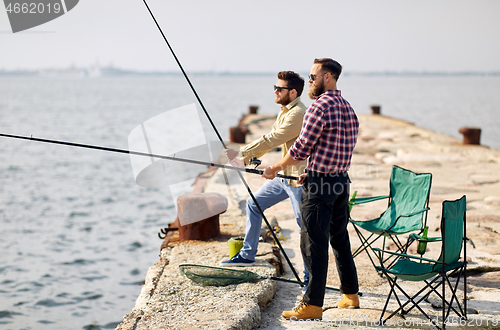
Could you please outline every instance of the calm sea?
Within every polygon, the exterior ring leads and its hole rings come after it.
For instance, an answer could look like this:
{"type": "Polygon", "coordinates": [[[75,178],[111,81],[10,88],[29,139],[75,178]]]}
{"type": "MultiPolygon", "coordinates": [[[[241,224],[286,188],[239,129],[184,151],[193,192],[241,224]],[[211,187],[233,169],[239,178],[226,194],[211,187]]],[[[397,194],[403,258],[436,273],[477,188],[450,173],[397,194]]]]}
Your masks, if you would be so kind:
{"type": "MultiPolygon", "coordinates": [[[[156,233],[175,219],[175,210],[171,197],[160,189],[143,188],[135,184],[130,161],[127,155],[0,137],[0,329],[62,329],[114,329],[124,315],[132,310],[148,268],[157,261],[161,242],[156,233]]],[[[124,149],[128,149],[127,138],[132,129],[146,120],[166,111],[197,102],[183,77],[132,77],[87,79],[69,78],[15,78],[1,77],[0,82],[0,133],[23,135],[124,149]]],[[[345,76],[339,82],[339,87],[358,113],[369,113],[371,104],[381,104],[383,114],[411,121],[420,126],[459,137],[458,129],[463,126],[476,126],[482,128],[482,143],[500,150],[500,77],[429,77],[345,76]]],[[[260,105],[259,113],[277,113],[272,87],[276,80],[274,75],[264,76],[192,76],[192,82],[223,138],[227,139],[229,127],[234,126],[251,104],[260,105]]],[[[217,140],[208,122],[202,116],[202,124],[208,139],[217,140]]],[[[196,173],[172,173],[172,175],[196,175],[196,173]]]]}

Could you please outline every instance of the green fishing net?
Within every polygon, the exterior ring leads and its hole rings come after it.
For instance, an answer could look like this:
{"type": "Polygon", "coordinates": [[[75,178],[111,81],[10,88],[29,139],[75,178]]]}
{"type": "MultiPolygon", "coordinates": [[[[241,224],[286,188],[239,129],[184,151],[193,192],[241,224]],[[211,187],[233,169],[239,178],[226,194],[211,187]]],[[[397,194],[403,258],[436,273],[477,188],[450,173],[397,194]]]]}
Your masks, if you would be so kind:
{"type": "Polygon", "coordinates": [[[256,282],[263,277],[258,274],[244,270],[236,270],[228,268],[223,268],[199,265],[191,264],[179,264],[180,273],[195,282],[203,286],[223,286],[248,282],[256,282]]]}
{"type": "MultiPolygon", "coordinates": [[[[256,282],[262,279],[270,279],[290,283],[298,284],[302,286],[308,284],[303,282],[299,281],[276,277],[268,275],[263,275],[245,270],[237,270],[229,268],[224,268],[200,265],[192,264],[180,264],[179,269],[181,274],[186,276],[191,280],[203,286],[226,286],[231,284],[235,284],[251,282],[256,282]]],[[[326,289],[337,291],[341,291],[337,288],[326,286],[326,289]]],[[[359,291],[358,295],[363,295],[359,291]]]]}

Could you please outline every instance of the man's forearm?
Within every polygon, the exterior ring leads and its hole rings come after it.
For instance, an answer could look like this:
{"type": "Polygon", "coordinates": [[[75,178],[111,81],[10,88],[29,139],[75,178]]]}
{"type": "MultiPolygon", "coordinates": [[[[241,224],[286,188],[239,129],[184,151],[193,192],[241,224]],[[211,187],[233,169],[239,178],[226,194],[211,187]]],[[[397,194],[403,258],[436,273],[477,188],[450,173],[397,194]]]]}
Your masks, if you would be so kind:
{"type": "Polygon", "coordinates": [[[279,168],[278,171],[280,170],[284,170],[287,168],[300,163],[300,161],[296,160],[289,155],[291,154],[287,154],[282,160],[273,166],[274,167],[279,168]]]}
{"type": "Polygon", "coordinates": [[[287,169],[287,168],[300,163],[300,161],[296,160],[289,155],[291,154],[287,154],[282,160],[274,165],[268,167],[264,170],[263,177],[267,178],[268,179],[273,179],[279,171],[287,169]]]}

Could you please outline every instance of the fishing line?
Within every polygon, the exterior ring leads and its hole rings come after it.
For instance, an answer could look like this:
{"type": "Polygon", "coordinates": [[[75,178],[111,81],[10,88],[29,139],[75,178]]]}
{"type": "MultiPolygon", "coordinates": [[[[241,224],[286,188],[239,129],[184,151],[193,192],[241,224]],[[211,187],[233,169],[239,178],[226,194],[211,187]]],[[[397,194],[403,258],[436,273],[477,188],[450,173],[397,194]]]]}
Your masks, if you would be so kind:
{"type": "MultiPolygon", "coordinates": [[[[216,127],[207,111],[204,106],[194,87],[191,82],[171,46],[153,14],[146,1],[147,0],[142,0],[151,16],[163,38],[170,50],[174,58],[182,72],[193,92],[205,114],[221,143],[226,150],[227,148],[224,142],[216,127]]],[[[239,177],[245,186],[267,226],[274,239],[284,256],[294,275],[298,281],[301,281],[296,271],[288,257],[284,249],[275,234],[273,229],[264,214],[264,213],[247,183],[242,174],[238,172],[239,177]]]]}

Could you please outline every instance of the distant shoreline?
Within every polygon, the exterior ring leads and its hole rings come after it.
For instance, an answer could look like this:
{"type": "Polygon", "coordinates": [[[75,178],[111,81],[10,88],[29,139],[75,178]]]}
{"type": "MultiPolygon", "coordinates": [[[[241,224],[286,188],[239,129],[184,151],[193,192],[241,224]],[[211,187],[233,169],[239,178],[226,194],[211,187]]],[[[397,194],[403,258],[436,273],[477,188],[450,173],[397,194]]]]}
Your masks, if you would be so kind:
{"type": "MultiPolygon", "coordinates": [[[[182,76],[182,73],[177,71],[139,71],[124,69],[109,66],[107,67],[79,67],[57,68],[6,70],[0,70],[0,77],[42,77],[47,78],[70,77],[87,77],[91,78],[106,77],[139,76],[151,77],[174,76],[182,76]]],[[[395,71],[351,72],[347,71],[342,75],[347,76],[362,76],[369,77],[373,76],[398,77],[421,77],[474,76],[495,77],[500,75],[500,71],[485,72],[477,71],[446,72],[434,71],[395,71]]],[[[275,72],[242,72],[220,71],[192,71],[188,75],[199,76],[264,76],[275,75],[275,72]]]]}

